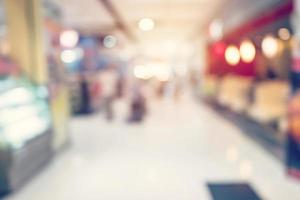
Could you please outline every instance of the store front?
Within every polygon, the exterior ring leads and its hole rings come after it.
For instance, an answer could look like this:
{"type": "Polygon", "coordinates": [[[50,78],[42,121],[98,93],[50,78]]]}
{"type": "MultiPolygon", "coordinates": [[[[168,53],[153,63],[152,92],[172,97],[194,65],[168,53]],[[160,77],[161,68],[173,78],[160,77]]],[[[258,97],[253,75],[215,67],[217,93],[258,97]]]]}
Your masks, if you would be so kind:
{"type": "MultiPolygon", "coordinates": [[[[294,1],[287,0],[279,3],[271,3],[268,5],[264,5],[264,9],[258,8],[250,13],[245,14],[244,18],[239,15],[239,11],[234,14],[220,15],[217,21],[213,21],[208,29],[210,41],[207,45],[207,55],[208,65],[201,84],[202,96],[220,112],[227,118],[234,122],[269,151],[283,162],[292,155],[300,156],[297,152],[286,151],[286,139],[290,137],[291,122],[290,113],[290,98],[298,84],[298,75],[293,71],[292,66],[295,65],[295,58],[293,61],[293,50],[297,39],[294,33],[294,28],[291,22],[292,16],[294,9],[294,1]],[[242,19],[238,25],[232,18],[242,19]]],[[[227,11],[232,11],[235,9],[234,5],[228,5],[227,11]]],[[[295,127],[298,122],[294,122],[291,127],[295,127]]]]}
{"type": "MultiPolygon", "coordinates": [[[[26,183],[30,178],[37,174],[42,167],[48,164],[57,151],[61,149],[68,141],[68,93],[65,83],[56,79],[53,72],[56,69],[65,67],[57,62],[52,62],[56,54],[56,61],[60,61],[60,48],[51,43],[59,34],[61,29],[56,29],[59,23],[46,18],[42,12],[43,5],[41,1],[37,0],[23,1],[8,0],[0,4],[1,12],[0,60],[0,131],[1,135],[0,142],[0,193],[2,194],[16,190],[26,183]],[[47,57],[52,57],[47,63],[47,57]],[[48,78],[51,72],[51,79],[48,78]]],[[[60,76],[64,74],[59,72],[60,76]]]]}

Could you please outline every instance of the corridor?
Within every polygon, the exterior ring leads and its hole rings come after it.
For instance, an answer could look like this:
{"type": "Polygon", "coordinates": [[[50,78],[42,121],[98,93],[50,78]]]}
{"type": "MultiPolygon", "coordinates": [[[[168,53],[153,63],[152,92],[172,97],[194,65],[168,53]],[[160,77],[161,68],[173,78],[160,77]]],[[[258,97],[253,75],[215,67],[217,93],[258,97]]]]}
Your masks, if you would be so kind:
{"type": "Polygon", "coordinates": [[[143,200],[207,200],[211,199],[206,186],[206,182],[241,182],[246,181],[250,183],[265,200],[283,200],[287,197],[291,200],[299,199],[300,184],[284,175],[284,165],[277,160],[244,134],[232,124],[224,119],[209,108],[191,98],[186,97],[177,102],[168,99],[160,101],[151,101],[149,108],[149,114],[146,121],[141,125],[129,125],[125,122],[126,114],[126,105],[123,101],[117,103],[118,116],[114,122],[108,123],[104,120],[101,113],[83,118],[79,117],[73,118],[71,123],[72,145],[55,158],[53,162],[27,185],[22,189],[5,200],[143,200]]]}

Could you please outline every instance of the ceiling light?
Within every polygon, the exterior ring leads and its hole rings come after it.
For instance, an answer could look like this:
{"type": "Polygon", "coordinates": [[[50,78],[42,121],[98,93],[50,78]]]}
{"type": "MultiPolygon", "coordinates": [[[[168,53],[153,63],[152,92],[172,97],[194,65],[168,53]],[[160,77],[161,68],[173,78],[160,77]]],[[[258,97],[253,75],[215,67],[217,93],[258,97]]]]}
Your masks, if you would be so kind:
{"type": "Polygon", "coordinates": [[[244,62],[249,63],[251,63],[254,59],[256,54],[256,50],[254,45],[250,40],[246,40],[244,41],[243,41],[240,47],[240,52],[241,58],[244,62]]]}
{"type": "Polygon", "coordinates": [[[79,40],[79,36],[77,32],[74,30],[65,30],[67,31],[63,31],[60,36],[60,42],[61,46],[65,47],[66,48],[72,48],[76,46],[79,40]]]}
{"type": "Polygon", "coordinates": [[[109,35],[105,37],[103,41],[103,43],[104,47],[108,48],[112,48],[116,46],[118,41],[117,42],[117,38],[115,36],[109,35]]]}
{"type": "Polygon", "coordinates": [[[225,52],[225,58],[228,63],[228,64],[233,65],[237,65],[239,63],[240,59],[240,53],[237,47],[233,45],[229,45],[231,46],[228,46],[225,52]]]}
{"type": "Polygon", "coordinates": [[[262,49],[265,56],[269,58],[272,58],[276,56],[279,50],[279,44],[276,38],[271,35],[268,35],[263,39],[262,44],[262,49]]]}
{"type": "Polygon", "coordinates": [[[81,52],[78,48],[78,50],[76,49],[72,49],[74,50],[66,50],[62,51],[61,55],[61,59],[64,63],[68,63],[69,64],[74,62],[81,58],[82,58],[82,49],[81,52]]]}
{"type": "Polygon", "coordinates": [[[134,74],[136,78],[145,80],[149,79],[153,76],[152,72],[148,66],[140,65],[136,65],[138,66],[135,66],[134,70],[134,74]]]}
{"type": "Polygon", "coordinates": [[[139,28],[143,31],[149,31],[153,29],[154,29],[155,25],[154,21],[152,19],[148,18],[144,18],[140,20],[138,24],[139,28]]]}

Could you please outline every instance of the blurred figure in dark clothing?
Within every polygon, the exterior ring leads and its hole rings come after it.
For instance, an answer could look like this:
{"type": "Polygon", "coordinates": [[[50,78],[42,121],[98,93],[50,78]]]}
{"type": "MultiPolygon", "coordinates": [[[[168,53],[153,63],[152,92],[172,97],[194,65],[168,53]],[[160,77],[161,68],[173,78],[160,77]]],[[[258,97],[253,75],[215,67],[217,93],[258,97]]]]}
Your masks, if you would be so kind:
{"type": "Polygon", "coordinates": [[[268,66],[266,74],[267,78],[267,79],[272,80],[274,80],[278,78],[278,76],[275,71],[271,66],[268,66]]]}
{"type": "Polygon", "coordinates": [[[144,95],[140,85],[135,85],[132,91],[132,95],[130,105],[130,115],[128,121],[132,123],[135,122],[139,122],[143,121],[144,118],[146,113],[146,99],[144,95]]]}
{"type": "Polygon", "coordinates": [[[89,84],[84,75],[83,74],[80,78],[80,86],[81,98],[80,109],[80,113],[84,114],[89,113],[91,109],[90,108],[90,97],[89,88],[89,84]]]}

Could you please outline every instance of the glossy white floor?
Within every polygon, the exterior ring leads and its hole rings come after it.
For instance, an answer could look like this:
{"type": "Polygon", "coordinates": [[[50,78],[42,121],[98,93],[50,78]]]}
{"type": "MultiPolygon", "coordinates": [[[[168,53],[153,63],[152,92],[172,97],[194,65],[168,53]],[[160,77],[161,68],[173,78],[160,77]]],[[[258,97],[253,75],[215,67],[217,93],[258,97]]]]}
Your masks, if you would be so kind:
{"type": "MultiPolygon", "coordinates": [[[[266,152],[258,145],[243,134],[233,125],[220,117],[205,106],[186,98],[177,104],[171,101],[156,102],[151,106],[149,116],[144,125],[128,125],[121,114],[115,122],[106,123],[101,115],[74,119],[71,124],[73,145],[69,149],[57,157],[47,168],[16,194],[8,198],[8,200],[156,200],[206,200],[211,199],[206,187],[208,181],[216,182],[231,181],[249,181],[266,200],[300,200],[300,183],[287,178],[284,173],[284,168],[282,164],[266,152]]],[[[117,109],[124,114],[124,107],[120,102],[117,109]]]]}

